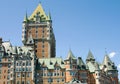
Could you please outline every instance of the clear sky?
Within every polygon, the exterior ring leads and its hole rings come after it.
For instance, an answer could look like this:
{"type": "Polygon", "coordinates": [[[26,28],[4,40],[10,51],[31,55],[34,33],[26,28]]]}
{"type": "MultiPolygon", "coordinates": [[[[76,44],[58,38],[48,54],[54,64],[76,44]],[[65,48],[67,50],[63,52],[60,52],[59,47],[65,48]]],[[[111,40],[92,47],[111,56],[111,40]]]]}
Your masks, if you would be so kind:
{"type": "Polygon", "coordinates": [[[76,57],[81,56],[84,61],[87,56],[89,50],[91,50],[92,51],[94,56],[98,62],[102,62],[105,54],[105,50],[109,54],[111,58],[115,63],[118,67],[119,72],[120,70],[120,0],[69,0],[1,0],[0,5],[0,37],[2,37],[4,41],[8,41],[9,40],[12,42],[13,46],[17,45],[21,46],[22,44],[21,40],[22,28],[22,22],[27,11],[29,16],[32,13],[40,1],[41,1],[43,7],[46,13],[51,12],[51,14],[53,22],[53,26],[56,39],[56,53],[58,57],[62,57],[64,58],[66,57],[69,50],[70,48],[76,57]]]}

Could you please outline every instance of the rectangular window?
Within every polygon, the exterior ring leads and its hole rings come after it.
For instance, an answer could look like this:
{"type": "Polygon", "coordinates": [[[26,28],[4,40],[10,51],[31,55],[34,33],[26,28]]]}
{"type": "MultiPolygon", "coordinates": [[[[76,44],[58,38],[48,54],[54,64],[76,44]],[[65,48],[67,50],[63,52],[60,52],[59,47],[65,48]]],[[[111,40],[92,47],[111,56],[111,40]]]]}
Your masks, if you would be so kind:
{"type": "Polygon", "coordinates": [[[57,73],[57,76],[59,76],[59,73],[57,73]]]}
{"type": "Polygon", "coordinates": [[[0,69],[2,66],[2,64],[0,64],[0,69]]]}
{"type": "Polygon", "coordinates": [[[25,63],[23,63],[23,66],[25,66],[25,63]]]}
{"type": "Polygon", "coordinates": [[[20,73],[17,73],[17,77],[20,77],[20,73]]]}
{"type": "Polygon", "coordinates": [[[28,71],[28,68],[26,66],[26,71],[28,71]]]}
{"type": "Polygon", "coordinates": [[[31,66],[31,62],[29,62],[29,66],[31,66]]]}
{"type": "Polygon", "coordinates": [[[0,70],[0,75],[2,72],[2,70],[0,70]]]}
{"type": "Polygon", "coordinates": [[[7,77],[8,81],[10,79],[10,75],[8,75],[7,77]]]}
{"type": "Polygon", "coordinates": [[[25,74],[23,72],[22,77],[25,77],[25,74]]]}
{"type": "Polygon", "coordinates": [[[49,83],[53,82],[53,80],[54,79],[50,78],[48,80],[49,83]]]}
{"type": "Polygon", "coordinates": [[[19,68],[19,71],[22,71],[22,68],[19,68]]]}
{"type": "Polygon", "coordinates": [[[58,77],[57,82],[60,82],[60,79],[58,77]]]}
{"type": "Polygon", "coordinates": [[[28,72],[27,77],[30,77],[30,73],[29,74],[28,72]]]}
{"type": "Polygon", "coordinates": [[[24,81],[22,81],[22,84],[24,84],[24,81]]]}
{"type": "Polygon", "coordinates": [[[27,81],[27,84],[30,84],[30,81],[27,81]]]}
{"type": "Polygon", "coordinates": [[[54,76],[56,76],[56,73],[54,73],[54,76]]]}
{"type": "Polygon", "coordinates": [[[62,76],[64,76],[64,72],[62,72],[62,76]]]}
{"type": "Polygon", "coordinates": [[[32,71],[31,67],[30,69],[29,67],[29,71],[32,71]]]}
{"type": "Polygon", "coordinates": [[[17,84],[20,84],[19,80],[18,82],[17,80],[17,84]]]}
{"type": "Polygon", "coordinates": [[[16,71],[18,71],[18,68],[16,68],[16,71]]]}

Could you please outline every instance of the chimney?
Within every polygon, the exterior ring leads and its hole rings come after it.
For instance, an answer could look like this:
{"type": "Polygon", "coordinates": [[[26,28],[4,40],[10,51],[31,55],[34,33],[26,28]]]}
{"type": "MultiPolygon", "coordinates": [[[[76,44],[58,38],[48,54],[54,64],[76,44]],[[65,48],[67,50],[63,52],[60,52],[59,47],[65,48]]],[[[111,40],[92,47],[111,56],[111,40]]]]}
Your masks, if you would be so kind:
{"type": "Polygon", "coordinates": [[[2,38],[0,36],[0,44],[2,44],[2,38]]]}

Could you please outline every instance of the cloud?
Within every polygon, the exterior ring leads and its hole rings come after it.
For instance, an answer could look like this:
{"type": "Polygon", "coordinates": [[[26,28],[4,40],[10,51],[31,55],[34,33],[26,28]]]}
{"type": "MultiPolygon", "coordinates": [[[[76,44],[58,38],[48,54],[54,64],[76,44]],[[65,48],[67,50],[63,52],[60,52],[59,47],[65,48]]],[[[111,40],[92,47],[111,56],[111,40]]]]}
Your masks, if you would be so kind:
{"type": "Polygon", "coordinates": [[[116,54],[116,52],[111,52],[109,55],[110,58],[113,58],[116,54]]]}
{"type": "Polygon", "coordinates": [[[118,66],[119,70],[120,68],[120,63],[118,66]]]}

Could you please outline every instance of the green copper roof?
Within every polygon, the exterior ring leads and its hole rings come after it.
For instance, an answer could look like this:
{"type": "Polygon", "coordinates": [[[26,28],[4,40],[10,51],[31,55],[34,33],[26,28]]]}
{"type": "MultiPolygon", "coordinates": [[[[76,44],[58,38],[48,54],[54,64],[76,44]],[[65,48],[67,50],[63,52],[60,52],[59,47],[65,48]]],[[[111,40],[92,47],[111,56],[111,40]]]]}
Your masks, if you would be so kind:
{"type": "Polygon", "coordinates": [[[67,58],[67,60],[72,59],[76,59],[71,50],[69,50],[66,60],[67,58]]]}
{"type": "Polygon", "coordinates": [[[103,63],[104,65],[108,65],[108,61],[110,63],[112,63],[112,62],[108,55],[106,54],[104,58],[103,63]]]}
{"type": "Polygon", "coordinates": [[[87,59],[94,59],[94,57],[91,51],[89,50],[88,54],[87,59]]]}
{"type": "Polygon", "coordinates": [[[43,58],[38,60],[39,64],[41,64],[42,66],[43,62],[45,66],[49,69],[54,69],[56,64],[56,62],[58,66],[63,69],[65,68],[64,64],[64,60],[63,62],[62,58],[43,58]]]}
{"type": "Polygon", "coordinates": [[[95,70],[98,71],[100,70],[100,67],[98,63],[96,61],[95,64],[95,70]]]}
{"type": "Polygon", "coordinates": [[[84,70],[86,69],[86,66],[81,57],[78,57],[78,59],[77,64],[79,69],[84,70]]]}
{"type": "Polygon", "coordinates": [[[117,70],[117,68],[113,62],[111,60],[107,54],[106,54],[104,58],[103,63],[102,65],[106,67],[108,71],[109,70],[117,70]]]}
{"type": "Polygon", "coordinates": [[[27,22],[28,20],[27,11],[26,14],[24,18],[24,21],[22,22],[27,22]]]}
{"type": "Polygon", "coordinates": [[[94,64],[92,62],[88,62],[87,64],[88,68],[91,73],[96,71],[94,70],[96,69],[94,64]]]}
{"type": "Polygon", "coordinates": [[[47,17],[48,17],[48,20],[51,20],[51,16],[50,11],[47,17]]]}

